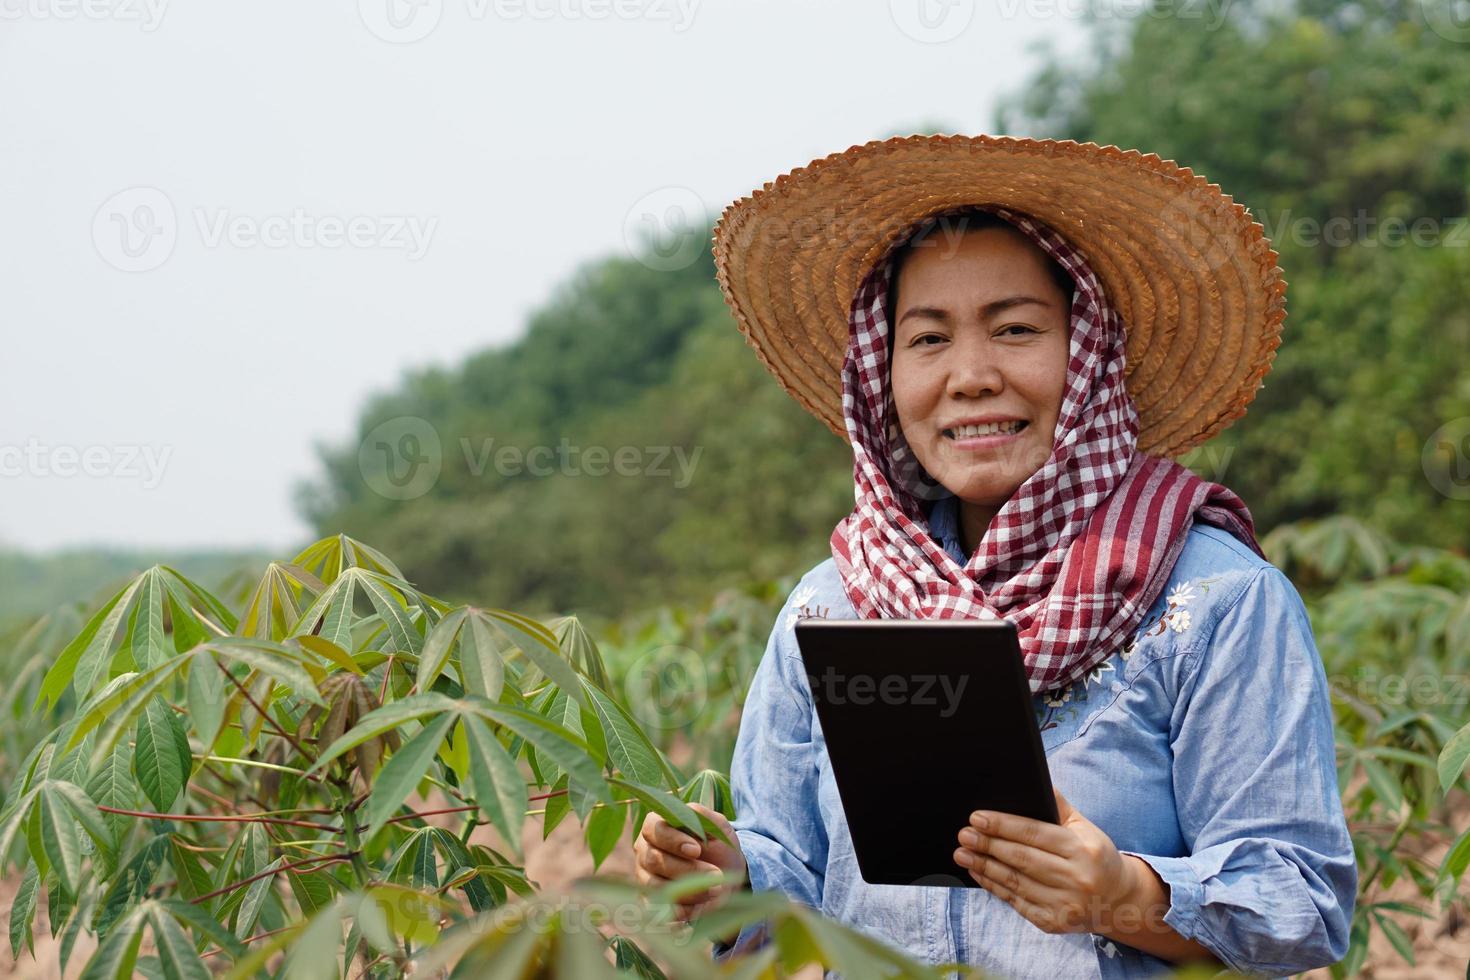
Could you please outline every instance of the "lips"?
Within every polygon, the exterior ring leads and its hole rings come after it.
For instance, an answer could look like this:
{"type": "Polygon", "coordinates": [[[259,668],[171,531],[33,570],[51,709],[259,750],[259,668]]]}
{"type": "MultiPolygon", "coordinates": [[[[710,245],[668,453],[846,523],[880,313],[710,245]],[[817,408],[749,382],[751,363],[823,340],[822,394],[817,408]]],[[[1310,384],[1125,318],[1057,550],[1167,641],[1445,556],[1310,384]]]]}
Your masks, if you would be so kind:
{"type": "Polygon", "coordinates": [[[980,438],[995,436],[1004,436],[1016,434],[1024,430],[1029,423],[1025,420],[1013,420],[1005,422],[961,425],[941,430],[944,436],[952,440],[980,438]]]}

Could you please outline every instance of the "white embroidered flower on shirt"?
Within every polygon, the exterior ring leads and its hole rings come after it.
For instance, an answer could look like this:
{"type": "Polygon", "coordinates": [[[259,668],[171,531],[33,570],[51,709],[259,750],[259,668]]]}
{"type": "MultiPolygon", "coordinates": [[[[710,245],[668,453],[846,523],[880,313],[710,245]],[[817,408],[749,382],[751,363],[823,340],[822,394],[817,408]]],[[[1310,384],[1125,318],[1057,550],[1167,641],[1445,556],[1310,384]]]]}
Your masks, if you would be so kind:
{"type": "Polygon", "coordinates": [[[1166,621],[1169,627],[1176,633],[1182,633],[1190,627],[1191,615],[1189,611],[1185,610],[1178,610],[1166,616],[1166,621]]]}
{"type": "Polygon", "coordinates": [[[816,594],[815,586],[807,585],[800,587],[794,591],[791,597],[791,610],[787,614],[785,621],[785,628],[788,632],[793,629],[796,620],[813,615],[805,607],[816,594]]]}
{"type": "Polygon", "coordinates": [[[1186,606],[1193,597],[1193,586],[1188,582],[1183,582],[1175,586],[1167,598],[1168,605],[1172,607],[1177,606],[1186,606]]]}

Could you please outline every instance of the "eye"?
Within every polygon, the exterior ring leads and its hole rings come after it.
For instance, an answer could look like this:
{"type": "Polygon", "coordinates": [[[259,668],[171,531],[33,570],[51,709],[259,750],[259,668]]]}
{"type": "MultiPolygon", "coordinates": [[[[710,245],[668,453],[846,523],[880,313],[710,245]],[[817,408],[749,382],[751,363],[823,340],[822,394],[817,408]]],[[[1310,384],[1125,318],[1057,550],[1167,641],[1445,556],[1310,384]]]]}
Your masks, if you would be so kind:
{"type": "Polygon", "coordinates": [[[910,346],[916,346],[920,345],[931,346],[933,345],[924,343],[929,340],[942,341],[945,339],[942,335],[932,334],[925,334],[915,338],[911,341],[910,346]]]}
{"type": "Polygon", "coordinates": [[[1021,330],[1030,333],[1037,333],[1038,331],[1034,328],[1024,324],[1012,324],[1003,327],[1001,333],[1004,334],[1009,331],[1014,330],[1021,330]]]}

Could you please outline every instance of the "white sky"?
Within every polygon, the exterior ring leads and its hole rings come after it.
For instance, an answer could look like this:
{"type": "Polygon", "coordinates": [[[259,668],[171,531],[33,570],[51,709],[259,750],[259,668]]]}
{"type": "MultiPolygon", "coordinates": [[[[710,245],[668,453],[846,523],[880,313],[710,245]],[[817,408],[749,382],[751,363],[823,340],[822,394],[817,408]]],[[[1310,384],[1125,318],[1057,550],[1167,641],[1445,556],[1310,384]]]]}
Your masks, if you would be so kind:
{"type": "Polygon", "coordinates": [[[1028,43],[1047,37],[1069,52],[1083,48],[1083,27],[1066,0],[827,0],[17,0],[0,0],[0,545],[36,549],[85,544],[287,548],[309,532],[291,505],[292,484],[317,472],[314,442],[344,442],[367,395],[393,387],[407,367],[458,362],[468,352],[515,338],[528,316],[579,263],[627,249],[624,227],[649,205],[698,199],[713,213],[786,169],[929,119],[971,134],[990,130],[998,97],[1018,90],[1038,62],[1028,43]],[[328,245],[358,216],[357,244],[328,245]]]}

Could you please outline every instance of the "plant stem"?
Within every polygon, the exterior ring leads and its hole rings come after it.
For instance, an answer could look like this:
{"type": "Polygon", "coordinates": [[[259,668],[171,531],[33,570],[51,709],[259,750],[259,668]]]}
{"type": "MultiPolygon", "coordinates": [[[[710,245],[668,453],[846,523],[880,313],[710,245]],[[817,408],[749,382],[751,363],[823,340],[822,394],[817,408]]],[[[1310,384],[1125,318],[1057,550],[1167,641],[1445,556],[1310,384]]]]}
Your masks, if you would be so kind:
{"type": "Polygon", "coordinates": [[[215,661],[216,665],[262,717],[273,728],[294,747],[302,757],[314,761],[315,757],[308,753],[298,740],[276,721],[254,698],[245,686],[240,683],[221,662],[215,661]]]}
{"type": "Polygon", "coordinates": [[[358,851],[342,855],[317,856],[275,868],[271,868],[201,896],[193,900],[191,904],[198,904],[214,897],[236,890],[262,878],[274,875],[278,873],[298,869],[307,865],[317,865],[310,870],[316,870],[334,863],[358,859],[358,851]]]}
{"type": "Polygon", "coordinates": [[[186,822],[229,822],[271,824],[304,827],[317,830],[332,831],[333,827],[305,821],[271,817],[254,814],[240,815],[216,815],[176,814],[129,810],[98,805],[97,809],[102,812],[148,819],[167,820],[186,822]]]}

